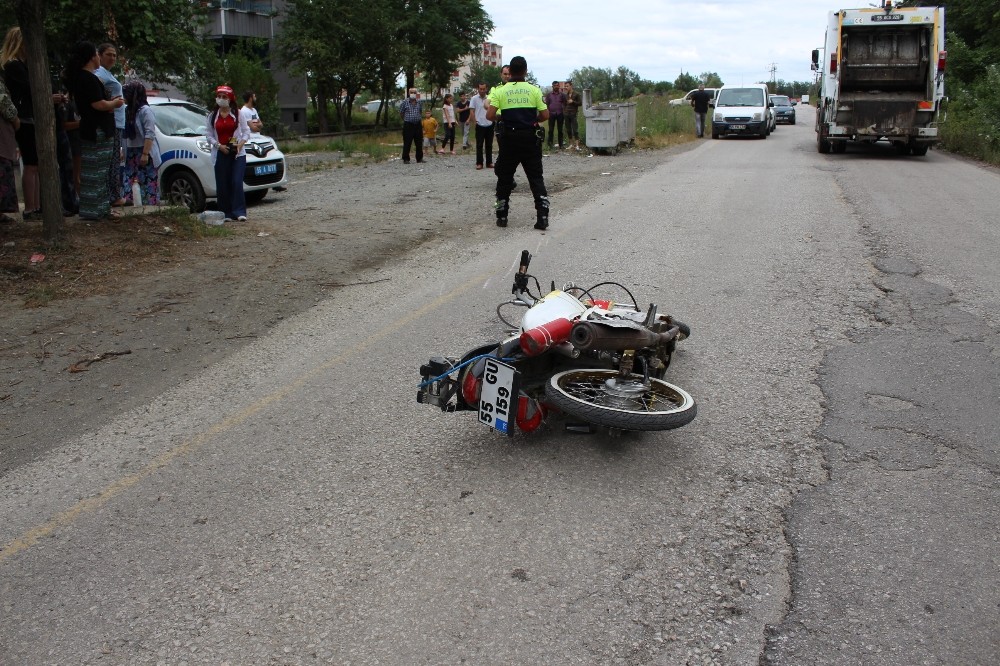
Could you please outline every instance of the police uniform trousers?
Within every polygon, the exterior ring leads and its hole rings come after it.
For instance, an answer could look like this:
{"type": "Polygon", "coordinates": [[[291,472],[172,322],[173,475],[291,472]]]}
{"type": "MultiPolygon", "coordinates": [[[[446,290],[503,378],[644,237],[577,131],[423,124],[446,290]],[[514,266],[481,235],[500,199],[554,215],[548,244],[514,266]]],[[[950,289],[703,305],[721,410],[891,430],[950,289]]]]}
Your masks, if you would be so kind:
{"type": "Polygon", "coordinates": [[[502,157],[494,167],[497,178],[496,195],[497,200],[507,202],[513,189],[514,175],[518,165],[521,165],[529,184],[535,203],[536,210],[548,209],[547,192],[543,177],[542,154],[541,143],[537,137],[534,129],[514,129],[506,128],[498,140],[502,157]]]}

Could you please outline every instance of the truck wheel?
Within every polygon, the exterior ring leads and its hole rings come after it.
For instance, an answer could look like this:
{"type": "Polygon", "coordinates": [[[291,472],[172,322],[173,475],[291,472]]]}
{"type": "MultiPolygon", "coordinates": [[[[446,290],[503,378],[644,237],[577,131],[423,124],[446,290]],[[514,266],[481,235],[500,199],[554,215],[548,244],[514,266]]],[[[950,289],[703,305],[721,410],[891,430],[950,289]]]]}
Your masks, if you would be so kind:
{"type": "Polygon", "coordinates": [[[842,154],[846,152],[847,145],[846,141],[837,141],[835,142],[831,142],[831,149],[833,153],[838,154],[842,154]]]}
{"type": "Polygon", "coordinates": [[[925,144],[923,145],[916,145],[912,146],[911,151],[914,156],[924,156],[928,153],[929,146],[925,144]]]}
{"type": "Polygon", "coordinates": [[[826,154],[830,153],[831,147],[830,142],[822,137],[822,135],[817,131],[817,151],[822,154],[826,154]]]}

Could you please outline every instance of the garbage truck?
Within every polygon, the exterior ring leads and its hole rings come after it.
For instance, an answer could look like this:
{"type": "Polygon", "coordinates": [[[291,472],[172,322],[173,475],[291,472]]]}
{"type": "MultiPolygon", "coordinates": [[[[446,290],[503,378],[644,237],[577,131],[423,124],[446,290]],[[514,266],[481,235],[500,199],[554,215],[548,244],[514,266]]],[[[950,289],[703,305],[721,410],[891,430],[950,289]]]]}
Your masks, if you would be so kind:
{"type": "Polygon", "coordinates": [[[899,154],[923,156],[938,140],[938,119],[944,97],[944,75],[947,53],[944,48],[944,7],[899,7],[884,1],[880,7],[838,10],[829,13],[824,47],[812,52],[813,69],[820,74],[820,90],[816,115],[817,150],[821,153],[844,153],[849,141],[863,142],[890,141],[899,154]]]}

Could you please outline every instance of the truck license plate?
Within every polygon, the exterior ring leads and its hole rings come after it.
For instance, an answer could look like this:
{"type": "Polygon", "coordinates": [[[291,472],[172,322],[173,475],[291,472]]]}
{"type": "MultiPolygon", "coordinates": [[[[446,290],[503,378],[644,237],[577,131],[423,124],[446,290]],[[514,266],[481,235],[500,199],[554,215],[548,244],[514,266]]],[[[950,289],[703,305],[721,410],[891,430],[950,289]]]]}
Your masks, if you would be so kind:
{"type": "Polygon", "coordinates": [[[510,419],[517,400],[517,383],[518,373],[513,367],[494,359],[487,359],[483,379],[479,409],[479,422],[499,432],[513,436],[510,419]]]}
{"type": "Polygon", "coordinates": [[[277,164],[271,163],[273,164],[259,165],[254,167],[254,172],[256,176],[260,176],[264,175],[275,174],[277,171],[277,164]]]}

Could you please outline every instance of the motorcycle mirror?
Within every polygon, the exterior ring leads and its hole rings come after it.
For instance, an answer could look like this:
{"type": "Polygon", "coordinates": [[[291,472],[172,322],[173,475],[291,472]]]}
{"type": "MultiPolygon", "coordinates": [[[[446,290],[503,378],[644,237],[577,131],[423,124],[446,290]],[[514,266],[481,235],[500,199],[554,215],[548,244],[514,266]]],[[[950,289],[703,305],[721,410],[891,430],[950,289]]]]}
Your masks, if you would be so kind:
{"type": "Polygon", "coordinates": [[[522,250],[520,262],[519,273],[526,273],[532,256],[528,250],[522,250]]]}

